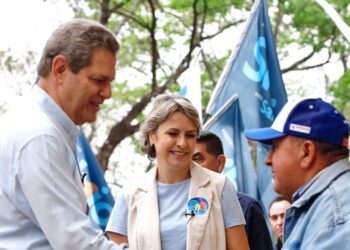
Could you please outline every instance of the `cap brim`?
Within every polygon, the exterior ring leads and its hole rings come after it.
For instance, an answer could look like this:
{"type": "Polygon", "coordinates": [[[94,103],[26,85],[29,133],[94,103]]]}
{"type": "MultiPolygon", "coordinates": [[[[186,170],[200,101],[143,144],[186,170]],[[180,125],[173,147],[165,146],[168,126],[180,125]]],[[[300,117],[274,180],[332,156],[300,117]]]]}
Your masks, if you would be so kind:
{"type": "Polygon", "coordinates": [[[285,136],[285,134],[268,127],[269,128],[264,128],[254,129],[244,130],[244,134],[248,139],[264,143],[269,144],[271,144],[273,139],[274,139],[285,136]]]}

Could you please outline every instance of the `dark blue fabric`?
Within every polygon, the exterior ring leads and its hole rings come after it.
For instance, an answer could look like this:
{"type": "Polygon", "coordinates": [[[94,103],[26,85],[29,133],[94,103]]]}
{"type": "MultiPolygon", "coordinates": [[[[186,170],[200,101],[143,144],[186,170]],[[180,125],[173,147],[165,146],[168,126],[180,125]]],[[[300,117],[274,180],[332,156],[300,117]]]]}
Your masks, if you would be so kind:
{"type": "Polygon", "coordinates": [[[258,201],[254,199],[243,193],[237,192],[238,198],[243,211],[246,222],[246,226],[245,227],[248,239],[249,245],[251,250],[273,250],[273,246],[269,231],[266,222],[263,211],[258,201]]]}
{"type": "Polygon", "coordinates": [[[209,131],[219,136],[223,144],[224,152],[226,159],[225,167],[223,172],[236,186],[237,190],[248,194],[252,197],[257,197],[257,192],[255,172],[253,166],[253,162],[250,155],[248,142],[243,133],[243,126],[240,113],[240,108],[237,99],[231,98],[225,105],[225,107],[209,120],[207,124],[204,125],[204,129],[209,131]]]}

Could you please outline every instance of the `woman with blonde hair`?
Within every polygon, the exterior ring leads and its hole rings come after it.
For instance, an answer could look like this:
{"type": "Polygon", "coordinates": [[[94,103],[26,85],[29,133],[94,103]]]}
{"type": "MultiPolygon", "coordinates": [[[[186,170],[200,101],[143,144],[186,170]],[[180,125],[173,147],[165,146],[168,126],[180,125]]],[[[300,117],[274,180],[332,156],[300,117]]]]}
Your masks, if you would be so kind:
{"type": "Polygon", "coordinates": [[[200,130],[200,122],[198,113],[191,103],[185,98],[175,95],[163,94],[156,98],[152,110],[140,126],[141,140],[141,147],[151,160],[156,159],[156,166],[146,174],[145,178],[124,187],[116,202],[106,230],[109,235],[110,239],[118,243],[128,243],[131,249],[183,249],[240,249],[249,249],[244,228],[244,219],[233,184],[223,176],[203,168],[191,161],[196,142],[196,138],[200,130]]]}

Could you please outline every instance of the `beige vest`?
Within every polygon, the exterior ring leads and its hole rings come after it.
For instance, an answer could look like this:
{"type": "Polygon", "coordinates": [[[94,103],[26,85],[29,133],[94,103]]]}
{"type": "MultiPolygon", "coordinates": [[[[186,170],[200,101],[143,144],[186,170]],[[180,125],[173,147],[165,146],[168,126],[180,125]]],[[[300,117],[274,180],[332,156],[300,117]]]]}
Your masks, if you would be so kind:
{"type": "MultiPolygon", "coordinates": [[[[203,197],[208,201],[209,207],[207,212],[203,215],[194,216],[187,225],[187,229],[186,250],[195,250],[199,249],[204,250],[222,250],[226,249],[225,235],[225,231],[221,205],[221,195],[225,181],[224,176],[203,168],[193,162],[190,167],[191,177],[188,200],[195,197],[203,197]]],[[[144,180],[125,188],[125,196],[129,211],[128,218],[128,239],[130,248],[138,250],[161,250],[160,230],[156,174],[156,168],[153,168],[146,176],[144,180]]]]}

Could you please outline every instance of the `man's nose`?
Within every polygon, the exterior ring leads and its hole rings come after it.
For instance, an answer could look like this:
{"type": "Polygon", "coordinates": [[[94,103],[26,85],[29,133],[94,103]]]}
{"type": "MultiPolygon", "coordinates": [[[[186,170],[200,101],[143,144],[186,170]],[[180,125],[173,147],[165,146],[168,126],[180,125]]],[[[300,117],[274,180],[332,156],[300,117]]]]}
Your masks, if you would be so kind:
{"type": "Polygon", "coordinates": [[[265,164],[268,166],[272,166],[272,151],[270,150],[266,156],[265,159],[265,164]]]}
{"type": "Polygon", "coordinates": [[[277,222],[280,226],[281,225],[284,223],[284,218],[282,216],[278,216],[277,222]]]}
{"type": "Polygon", "coordinates": [[[112,91],[111,82],[107,83],[102,86],[101,92],[100,90],[100,95],[104,97],[106,99],[107,99],[111,98],[112,94],[112,91]]]}

